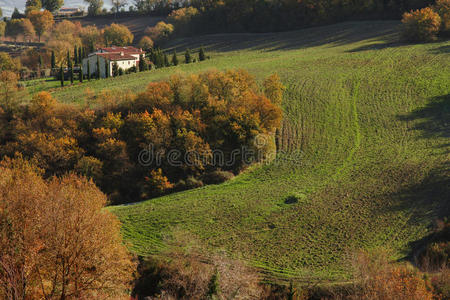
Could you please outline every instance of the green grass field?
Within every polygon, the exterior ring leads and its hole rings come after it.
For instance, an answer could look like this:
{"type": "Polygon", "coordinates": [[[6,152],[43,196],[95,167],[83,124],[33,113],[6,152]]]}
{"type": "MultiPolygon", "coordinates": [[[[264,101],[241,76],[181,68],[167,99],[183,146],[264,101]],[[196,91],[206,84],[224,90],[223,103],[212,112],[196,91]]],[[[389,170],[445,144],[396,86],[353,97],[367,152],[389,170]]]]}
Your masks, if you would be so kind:
{"type": "Polygon", "coordinates": [[[174,233],[186,233],[211,252],[222,251],[260,268],[267,277],[311,282],[342,281],[348,279],[350,264],[347,258],[356,249],[384,246],[393,248],[396,260],[406,257],[422,239],[429,234],[433,219],[448,215],[450,194],[450,42],[413,45],[397,44],[398,22],[354,22],[284,33],[214,35],[175,41],[168,47],[179,49],[205,46],[212,59],[204,62],[141,73],[54,90],[53,95],[62,101],[75,102],[83,98],[85,86],[97,92],[104,89],[142,91],[149,81],[163,79],[175,73],[188,74],[214,69],[244,68],[253,74],[259,82],[272,73],[277,71],[286,87],[283,106],[282,151],[273,163],[254,167],[227,183],[170,195],[129,206],[109,207],[123,222],[123,233],[133,252],[142,255],[158,253],[166,247],[174,233]],[[292,204],[284,203],[289,196],[294,196],[300,201],[292,204]]]}

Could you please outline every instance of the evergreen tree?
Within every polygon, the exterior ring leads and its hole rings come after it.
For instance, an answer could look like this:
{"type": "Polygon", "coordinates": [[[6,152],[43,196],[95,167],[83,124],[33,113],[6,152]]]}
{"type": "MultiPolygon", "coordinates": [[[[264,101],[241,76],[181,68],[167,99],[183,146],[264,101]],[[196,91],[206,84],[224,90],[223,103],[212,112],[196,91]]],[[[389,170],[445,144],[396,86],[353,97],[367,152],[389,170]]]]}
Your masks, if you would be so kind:
{"type": "Polygon", "coordinates": [[[72,62],[70,58],[69,59],[68,68],[71,84],[73,84],[74,80],[74,70],[72,62]]]}
{"type": "Polygon", "coordinates": [[[144,68],[145,66],[145,60],[143,55],[141,54],[139,58],[139,71],[141,72],[145,70],[144,68]]]}
{"type": "Polygon", "coordinates": [[[169,67],[170,65],[170,64],[167,54],[164,53],[164,63],[165,67],[169,67]]]}
{"type": "Polygon", "coordinates": [[[83,69],[82,64],[80,64],[79,75],[79,82],[82,83],[83,83],[83,69]]]}
{"type": "Polygon", "coordinates": [[[109,73],[108,66],[109,65],[105,60],[105,78],[108,78],[109,77],[109,73]]]}
{"type": "Polygon", "coordinates": [[[53,50],[51,53],[51,68],[54,69],[56,68],[56,63],[55,54],[53,50]]]}
{"type": "Polygon", "coordinates": [[[161,68],[164,67],[164,56],[161,50],[157,50],[157,52],[155,54],[156,58],[155,56],[155,65],[157,68],[161,68]]]}
{"type": "Polygon", "coordinates": [[[155,51],[157,51],[153,48],[151,48],[149,53],[148,56],[148,57],[152,63],[153,61],[154,65],[156,61],[155,51]]]}
{"type": "Polygon", "coordinates": [[[191,57],[190,50],[188,49],[186,49],[185,56],[185,63],[187,64],[191,63],[192,59],[191,57]]]}
{"type": "Polygon", "coordinates": [[[70,57],[70,53],[71,52],[67,51],[67,59],[66,57],[67,62],[67,66],[69,69],[69,62],[71,61],[70,57]]]}
{"type": "Polygon", "coordinates": [[[78,52],[76,44],[74,47],[74,65],[77,65],[79,63],[78,56],[78,52]]]}
{"type": "Polygon", "coordinates": [[[113,77],[117,77],[119,74],[119,70],[117,62],[114,62],[112,68],[113,77]]]}
{"type": "Polygon", "coordinates": [[[84,49],[81,47],[79,47],[78,50],[78,59],[80,64],[82,64],[82,60],[84,57],[82,56],[83,52],[82,50],[84,49]]]}
{"type": "Polygon", "coordinates": [[[60,75],[61,87],[65,86],[64,85],[64,72],[62,64],[61,63],[60,70],[60,75]]]}
{"type": "Polygon", "coordinates": [[[22,15],[17,8],[16,6],[11,16],[11,19],[21,19],[23,16],[22,15]]]}
{"type": "Polygon", "coordinates": [[[97,75],[97,79],[100,79],[100,63],[98,55],[97,58],[96,69],[97,73],[96,71],[97,75]]]}
{"type": "Polygon", "coordinates": [[[206,59],[205,54],[203,47],[201,47],[199,51],[199,61],[204,61],[206,59]]]}
{"type": "Polygon", "coordinates": [[[88,59],[87,64],[87,76],[89,82],[91,79],[91,73],[90,66],[90,62],[88,59]]]}
{"type": "Polygon", "coordinates": [[[172,63],[175,67],[176,66],[179,64],[177,56],[176,50],[175,50],[172,57],[172,63]]]}
{"type": "Polygon", "coordinates": [[[39,68],[42,68],[43,66],[43,60],[41,55],[39,55],[39,60],[38,58],[39,64],[39,68]]]}

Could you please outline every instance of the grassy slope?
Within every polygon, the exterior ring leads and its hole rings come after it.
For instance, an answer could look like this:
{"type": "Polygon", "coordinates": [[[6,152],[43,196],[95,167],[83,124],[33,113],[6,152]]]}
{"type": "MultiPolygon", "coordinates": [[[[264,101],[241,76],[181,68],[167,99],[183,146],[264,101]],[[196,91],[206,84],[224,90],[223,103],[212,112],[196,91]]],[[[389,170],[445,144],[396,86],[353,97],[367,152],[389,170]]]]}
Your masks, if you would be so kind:
{"type": "MultiPolygon", "coordinates": [[[[448,214],[449,184],[449,108],[450,77],[449,42],[420,45],[399,45],[391,42],[396,36],[396,22],[366,22],[341,24],[286,33],[257,35],[221,35],[200,37],[175,43],[173,47],[204,45],[211,48],[213,59],[207,62],[170,68],[85,84],[96,91],[106,88],[140,90],[148,81],[165,78],[176,72],[192,73],[208,69],[246,68],[260,80],[273,72],[278,72],[287,88],[284,102],[283,147],[286,151],[273,163],[250,170],[228,183],[175,194],[134,205],[109,208],[122,220],[124,237],[132,243],[131,249],[142,256],[165,249],[165,240],[174,232],[189,232],[212,250],[222,249],[234,256],[244,259],[276,276],[296,278],[300,280],[333,280],[346,278],[348,266],[345,256],[354,249],[388,246],[393,248],[398,259],[410,253],[412,243],[426,236],[433,218],[448,214]],[[299,203],[289,205],[284,203],[285,198],[295,194],[300,199],[299,203]]],[[[67,101],[80,98],[83,89],[73,87],[53,92],[59,99],[67,101]]]]}

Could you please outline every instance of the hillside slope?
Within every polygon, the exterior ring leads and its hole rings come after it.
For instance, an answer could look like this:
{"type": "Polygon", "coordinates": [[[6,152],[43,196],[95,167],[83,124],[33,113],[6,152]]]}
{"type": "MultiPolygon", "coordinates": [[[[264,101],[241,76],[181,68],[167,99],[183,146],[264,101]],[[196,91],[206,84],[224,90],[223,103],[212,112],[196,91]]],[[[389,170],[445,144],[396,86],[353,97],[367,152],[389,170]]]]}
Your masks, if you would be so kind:
{"type": "MultiPolygon", "coordinates": [[[[210,69],[245,68],[260,80],[273,72],[278,72],[286,86],[283,108],[284,112],[282,152],[275,161],[267,165],[255,167],[227,183],[179,193],[129,206],[110,207],[123,223],[123,233],[135,253],[146,255],[159,252],[166,247],[173,233],[190,235],[211,251],[222,250],[234,257],[239,257],[277,277],[311,281],[324,280],[345,280],[349,269],[348,254],[356,249],[388,246],[394,250],[398,259],[407,256],[421,239],[428,236],[433,219],[449,215],[450,183],[450,81],[449,42],[418,45],[396,45],[397,24],[392,22],[362,22],[341,24],[286,33],[263,35],[248,35],[244,41],[233,35],[207,36],[174,43],[174,47],[203,45],[210,48],[213,59],[202,63],[182,66],[92,83],[92,89],[97,84],[106,84],[102,88],[140,89],[150,80],[161,79],[178,72],[190,73],[210,69]],[[294,203],[285,200],[292,195],[299,201],[294,203]]],[[[54,92],[56,96],[63,98],[67,90],[54,92]]]]}

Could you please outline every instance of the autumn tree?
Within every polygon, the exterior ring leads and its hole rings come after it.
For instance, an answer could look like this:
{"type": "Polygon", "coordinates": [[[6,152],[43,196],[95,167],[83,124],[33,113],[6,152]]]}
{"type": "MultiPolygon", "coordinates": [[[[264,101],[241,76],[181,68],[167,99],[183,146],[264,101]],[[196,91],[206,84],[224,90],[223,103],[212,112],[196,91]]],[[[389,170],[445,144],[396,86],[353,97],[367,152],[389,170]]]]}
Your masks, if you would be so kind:
{"type": "Polygon", "coordinates": [[[8,53],[4,52],[0,52],[0,71],[6,71],[4,70],[14,71],[18,71],[19,67],[17,61],[16,61],[13,59],[11,57],[8,53]]]}
{"type": "Polygon", "coordinates": [[[153,49],[154,43],[150,37],[145,36],[143,37],[142,37],[138,45],[140,48],[147,52],[149,52],[152,47],[153,49]]]}
{"type": "Polygon", "coordinates": [[[0,38],[4,37],[5,36],[6,22],[2,21],[0,21],[0,38]]]}
{"type": "Polygon", "coordinates": [[[277,73],[274,73],[265,80],[263,85],[264,87],[264,92],[265,96],[271,100],[271,102],[277,105],[281,105],[282,100],[283,96],[283,93],[285,89],[284,85],[281,82],[280,78],[277,73]]]}
{"type": "Polygon", "coordinates": [[[119,12],[121,8],[125,7],[126,3],[127,5],[127,0],[111,0],[111,1],[113,8],[114,12],[117,14],[119,12]]]}
{"type": "Polygon", "coordinates": [[[110,298],[123,296],[130,285],[135,265],[122,242],[118,220],[114,215],[103,210],[107,202],[106,196],[90,181],[73,175],[67,175],[61,178],[53,178],[47,183],[40,177],[41,171],[19,157],[13,160],[8,159],[0,164],[0,225],[0,264],[0,279],[3,289],[2,294],[13,299],[24,298],[60,299],[86,299],[95,297],[110,298]]]}
{"type": "Polygon", "coordinates": [[[4,299],[23,299],[27,297],[35,297],[31,284],[38,276],[33,271],[38,261],[38,252],[44,248],[39,233],[41,228],[39,221],[43,217],[40,209],[45,203],[46,185],[43,179],[39,176],[40,171],[24,160],[20,158],[15,160],[6,159],[1,162],[0,167],[0,207],[0,297],[4,299]]]}
{"type": "Polygon", "coordinates": [[[442,23],[441,28],[441,32],[446,35],[450,34],[450,1],[448,0],[437,0],[434,6],[433,5],[433,10],[439,14],[441,18],[442,23]]]}
{"type": "Polygon", "coordinates": [[[42,7],[42,4],[40,0],[27,0],[25,6],[25,13],[28,17],[28,14],[32,11],[40,11],[42,7]]]}
{"type": "Polygon", "coordinates": [[[403,27],[403,36],[406,40],[411,41],[431,41],[435,40],[438,32],[439,32],[441,24],[441,19],[438,13],[434,12],[432,8],[427,7],[425,8],[407,13],[404,14],[402,19],[403,27]]]}
{"type": "Polygon", "coordinates": [[[10,120],[13,114],[17,108],[19,104],[19,100],[17,96],[18,89],[17,85],[19,77],[16,73],[7,70],[0,72],[0,106],[3,112],[7,114],[7,120],[10,120]]]}
{"type": "Polygon", "coordinates": [[[199,12],[197,8],[190,6],[189,7],[185,7],[175,10],[174,10],[170,13],[168,17],[168,21],[172,24],[174,24],[174,28],[176,32],[182,33],[186,33],[191,31],[193,28],[192,20],[195,16],[199,15],[199,12]]]}
{"type": "Polygon", "coordinates": [[[103,45],[103,37],[101,31],[97,29],[98,28],[94,25],[90,25],[90,26],[81,27],[80,36],[82,44],[85,49],[88,49],[89,52],[94,52],[95,48],[103,45]]]}
{"type": "Polygon", "coordinates": [[[53,15],[47,10],[41,11],[37,10],[33,10],[29,12],[27,16],[30,20],[34,27],[38,36],[39,41],[41,40],[41,36],[46,32],[53,26],[54,22],[53,15]]]}
{"type": "Polygon", "coordinates": [[[125,25],[117,24],[114,23],[104,29],[104,35],[105,43],[108,47],[113,45],[118,46],[125,46],[130,45],[133,41],[134,37],[132,33],[130,31],[125,25]]]}
{"type": "Polygon", "coordinates": [[[60,9],[64,3],[64,0],[42,0],[42,7],[47,10],[51,12],[54,12],[60,9]]]}
{"type": "Polygon", "coordinates": [[[99,14],[100,14],[102,8],[104,3],[103,0],[85,0],[83,1],[89,4],[88,9],[88,14],[91,16],[95,16],[99,14]]]}
{"type": "Polygon", "coordinates": [[[21,19],[12,19],[8,22],[7,22],[5,30],[5,36],[10,37],[14,39],[15,42],[19,36],[24,34],[24,30],[23,23],[21,19]]]}
{"type": "Polygon", "coordinates": [[[168,24],[162,21],[160,21],[154,27],[150,27],[146,28],[145,33],[145,35],[149,36],[152,40],[156,41],[163,41],[168,39],[173,32],[174,31],[174,27],[172,24],[168,24]]]}
{"type": "Polygon", "coordinates": [[[36,33],[33,25],[30,21],[29,19],[25,18],[24,19],[20,19],[22,23],[21,25],[23,29],[23,33],[24,39],[25,40],[29,42],[34,38],[36,33]]]}
{"type": "Polygon", "coordinates": [[[68,51],[72,51],[74,45],[80,45],[81,43],[80,35],[81,29],[81,24],[78,22],[74,23],[67,20],[63,20],[55,25],[51,33],[50,38],[48,42],[48,48],[55,52],[57,63],[59,64],[65,61],[65,57],[68,51]]]}

